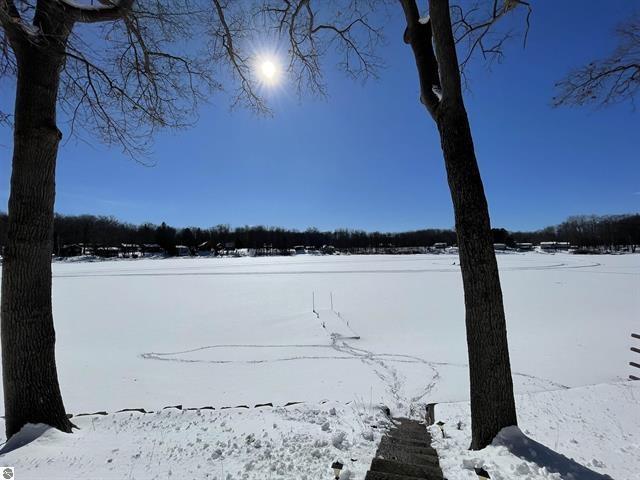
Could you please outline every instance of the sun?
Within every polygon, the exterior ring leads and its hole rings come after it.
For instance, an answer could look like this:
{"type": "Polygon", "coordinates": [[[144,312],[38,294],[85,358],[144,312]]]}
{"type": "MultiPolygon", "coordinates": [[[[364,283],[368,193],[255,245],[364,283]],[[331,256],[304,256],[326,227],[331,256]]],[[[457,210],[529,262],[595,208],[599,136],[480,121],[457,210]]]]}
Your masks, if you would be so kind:
{"type": "Polygon", "coordinates": [[[261,64],[261,72],[264,77],[268,79],[272,79],[275,77],[276,71],[276,67],[275,65],[272,61],[269,60],[265,61],[261,64]]]}
{"type": "Polygon", "coordinates": [[[263,82],[269,84],[273,84],[277,83],[278,79],[279,69],[277,64],[274,60],[270,59],[264,59],[258,63],[258,73],[263,82]]]}

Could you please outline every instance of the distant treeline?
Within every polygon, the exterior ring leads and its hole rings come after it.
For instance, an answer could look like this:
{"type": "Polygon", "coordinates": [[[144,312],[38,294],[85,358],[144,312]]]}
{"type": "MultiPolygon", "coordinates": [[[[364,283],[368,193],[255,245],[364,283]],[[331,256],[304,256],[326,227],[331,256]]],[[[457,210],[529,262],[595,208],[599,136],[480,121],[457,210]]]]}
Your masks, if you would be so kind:
{"type": "Polygon", "coordinates": [[[635,245],[640,245],[640,214],[628,214],[624,215],[610,215],[604,216],[588,215],[572,216],[559,225],[532,232],[510,232],[510,237],[516,242],[529,242],[537,244],[546,241],[569,242],[573,245],[580,247],[605,247],[635,245]]]}
{"type": "MultiPolygon", "coordinates": [[[[456,244],[456,231],[444,229],[428,229],[396,233],[367,232],[359,230],[340,229],[333,231],[322,231],[312,228],[302,231],[275,227],[253,226],[231,228],[227,225],[219,225],[206,229],[195,227],[177,229],[166,224],[156,225],[148,223],[137,225],[121,222],[112,217],[87,215],[73,216],[57,214],[55,218],[54,233],[55,249],[60,248],[64,245],[75,244],[115,246],[122,244],[156,244],[171,252],[177,244],[193,248],[206,242],[213,246],[233,244],[233,248],[257,248],[289,249],[299,245],[317,247],[331,245],[338,249],[353,249],[374,248],[390,246],[399,247],[430,246],[441,241],[451,246],[456,244]]],[[[545,241],[564,241],[580,247],[640,245],[640,214],[603,216],[572,216],[559,225],[532,232],[510,232],[505,229],[494,229],[494,242],[513,246],[517,242],[528,242],[536,244],[545,241]]],[[[7,215],[0,212],[0,245],[6,245],[7,225],[7,215]]]]}

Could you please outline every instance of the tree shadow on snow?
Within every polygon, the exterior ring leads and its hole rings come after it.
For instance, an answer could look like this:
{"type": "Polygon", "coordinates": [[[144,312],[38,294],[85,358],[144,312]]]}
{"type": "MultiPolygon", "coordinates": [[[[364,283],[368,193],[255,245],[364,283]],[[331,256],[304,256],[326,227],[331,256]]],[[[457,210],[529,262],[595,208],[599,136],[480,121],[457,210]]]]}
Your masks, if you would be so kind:
{"type": "Polygon", "coordinates": [[[533,440],[522,433],[518,427],[509,427],[502,430],[494,440],[492,445],[497,446],[503,446],[509,450],[512,454],[528,462],[534,463],[552,473],[558,473],[564,479],[589,480],[612,480],[610,476],[596,472],[533,440]]]}
{"type": "Polygon", "coordinates": [[[15,434],[4,444],[0,450],[0,455],[2,455],[18,449],[32,442],[41,436],[47,431],[53,427],[45,424],[26,424],[19,432],[15,434]]]}

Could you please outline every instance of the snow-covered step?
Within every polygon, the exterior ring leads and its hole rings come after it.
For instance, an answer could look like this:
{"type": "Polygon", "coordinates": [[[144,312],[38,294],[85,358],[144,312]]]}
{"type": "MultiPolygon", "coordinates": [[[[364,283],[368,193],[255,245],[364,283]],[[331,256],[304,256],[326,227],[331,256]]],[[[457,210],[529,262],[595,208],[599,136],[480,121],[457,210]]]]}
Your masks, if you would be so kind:
{"type": "Polygon", "coordinates": [[[396,460],[389,460],[381,458],[373,458],[371,466],[371,470],[379,472],[396,474],[432,480],[438,480],[442,479],[442,472],[439,467],[403,463],[396,460]]]}
{"type": "Polygon", "coordinates": [[[413,447],[432,449],[430,441],[421,440],[415,437],[409,437],[403,436],[396,434],[388,434],[385,438],[389,443],[396,444],[413,447]]]}
{"type": "Polygon", "coordinates": [[[407,449],[407,446],[403,445],[397,445],[382,444],[382,442],[377,451],[376,455],[383,458],[416,465],[422,465],[439,466],[438,459],[436,452],[426,454],[416,453],[407,449]]]}
{"type": "Polygon", "coordinates": [[[394,439],[387,436],[382,438],[379,448],[391,448],[398,443],[401,443],[403,446],[403,450],[409,453],[411,453],[433,457],[437,459],[437,454],[434,448],[425,442],[423,446],[417,446],[409,444],[402,442],[394,442],[394,439]]]}
{"type": "Polygon", "coordinates": [[[437,452],[431,445],[431,437],[424,424],[414,420],[402,418],[394,420],[395,428],[393,428],[382,438],[375,457],[372,461],[370,469],[364,480],[409,480],[413,479],[434,480],[442,480],[443,476],[438,459],[437,452]]]}
{"type": "Polygon", "coordinates": [[[424,480],[419,477],[409,476],[402,475],[389,473],[374,471],[371,470],[366,473],[365,480],[424,480]]]}

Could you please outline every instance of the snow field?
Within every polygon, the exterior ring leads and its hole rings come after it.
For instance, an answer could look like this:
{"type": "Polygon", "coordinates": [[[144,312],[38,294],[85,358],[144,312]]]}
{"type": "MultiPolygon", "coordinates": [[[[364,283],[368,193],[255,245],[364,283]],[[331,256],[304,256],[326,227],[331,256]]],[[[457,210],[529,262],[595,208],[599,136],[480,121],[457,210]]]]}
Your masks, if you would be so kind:
{"type": "MultiPolygon", "coordinates": [[[[490,447],[486,453],[469,452],[467,359],[463,299],[458,259],[456,255],[218,258],[134,260],[86,263],[55,263],[53,269],[58,371],[67,411],[74,413],[140,408],[161,411],[153,414],[117,413],[102,417],[73,417],[81,429],[71,436],[49,430],[29,445],[4,455],[0,462],[16,466],[20,478],[172,478],[247,478],[330,478],[329,464],[338,458],[346,463],[354,479],[362,479],[376,448],[382,419],[375,405],[386,404],[396,416],[423,411],[424,402],[439,402],[436,414],[450,425],[465,424],[438,446],[449,479],[470,478],[469,464],[483,462],[504,478],[555,478],[510,454],[501,446],[490,447]],[[304,404],[272,409],[219,409],[272,402],[275,406],[299,401],[304,404]],[[161,408],[178,404],[188,407],[214,406],[216,410],[178,412],[161,408]],[[333,440],[344,431],[343,443],[333,440]],[[312,294],[318,316],[312,311],[312,294]]],[[[631,371],[630,332],[637,331],[640,308],[640,256],[582,256],[530,253],[498,256],[506,310],[514,383],[519,396],[520,424],[524,434],[596,471],[623,480],[638,472],[638,416],[638,397],[636,385],[620,384],[631,371]]],[[[506,438],[512,442],[520,438],[509,431],[506,438]]]]}
{"type": "Polygon", "coordinates": [[[450,480],[477,479],[472,467],[484,467],[490,474],[492,479],[505,480],[514,478],[525,480],[565,479],[570,480],[604,480],[604,474],[618,480],[635,480],[640,472],[640,382],[624,382],[521,395],[517,397],[517,403],[520,428],[505,429],[492,445],[481,451],[473,452],[468,450],[471,436],[469,421],[469,403],[463,402],[436,406],[436,417],[445,422],[445,438],[433,427],[432,434],[439,453],[444,474],[450,480]],[[462,422],[462,430],[457,430],[458,422],[462,422]],[[586,468],[582,470],[572,459],[586,468]]]}
{"type": "Polygon", "coordinates": [[[338,458],[345,464],[344,478],[363,478],[386,422],[379,410],[356,404],[345,405],[328,402],[321,405],[277,408],[182,411],[169,409],[147,414],[126,412],[102,416],[79,417],[72,419],[80,429],[70,436],[50,428],[32,443],[2,456],[2,463],[15,467],[17,479],[182,479],[301,479],[331,478],[330,464],[338,458]]]}

